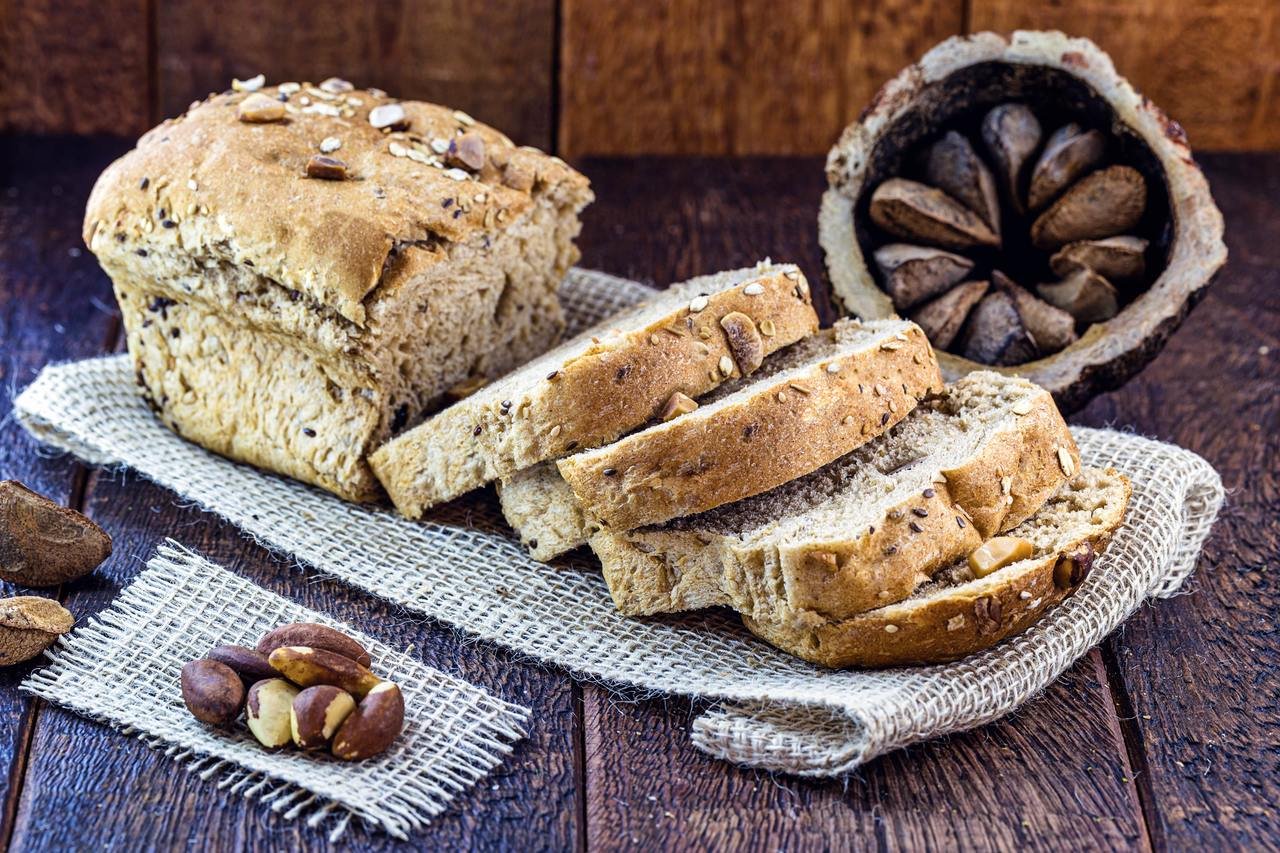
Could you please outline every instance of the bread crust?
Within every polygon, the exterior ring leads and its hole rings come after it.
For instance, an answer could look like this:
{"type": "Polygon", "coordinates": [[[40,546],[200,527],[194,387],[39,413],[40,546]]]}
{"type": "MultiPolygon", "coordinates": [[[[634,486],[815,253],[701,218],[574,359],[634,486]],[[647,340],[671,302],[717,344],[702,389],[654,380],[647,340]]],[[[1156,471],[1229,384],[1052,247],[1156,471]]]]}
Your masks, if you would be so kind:
{"type": "Polygon", "coordinates": [[[237,264],[247,261],[262,274],[361,326],[367,321],[364,300],[378,287],[389,258],[402,250],[463,243],[525,213],[536,196],[559,196],[580,206],[590,199],[587,179],[558,159],[532,148],[518,147],[500,132],[448,107],[417,101],[398,101],[377,90],[357,90],[336,95],[305,82],[288,97],[284,120],[250,124],[237,119],[238,104],[253,95],[281,98],[280,87],[215,95],[143,135],[135,148],[103,171],[89,197],[84,224],[84,241],[98,254],[176,243],[237,264]],[[463,132],[477,134],[484,142],[486,165],[476,173],[464,169],[460,180],[422,160],[391,153],[421,148],[415,139],[448,142],[463,132]],[[331,156],[346,162],[351,179],[338,181],[307,178],[307,162],[330,136],[342,144],[331,156]],[[403,108],[407,130],[387,132],[371,125],[369,115],[377,107],[394,104],[403,108]]]}
{"type": "Polygon", "coordinates": [[[607,321],[499,383],[453,406],[375,451],[370,460],[374,470],[402,515],[417,519],[430,507],[516,471],[579,450],[605,444],[656,416],[674,391],[696,398],[740,372],[720,370],[722,359],[733,357],[720,320],[729,313],[743,313],[772,334],[761,335],[765,355],[817,331],[818,322],[807,281],[797,267],[785,265],[731,273],[728,288],[712,277],[676,286],[689,298],[658,317],[610,332],[622,319],[607,321]]]}
{"type": "Polygon", "coordinates": [[[760,638],[796,656],[827,667],[875,667],[948,662],[985,649],[1030,627],[1049,609],[1073,594],[1080,587],[1054,581],[1059,562],[1087,547],[1092,555],[1101,554],[1122,522],[1132,489],[1129,480],[1110,468],[1106,473],[1123,481],[1123,498],[1104,519],[1085,535],[1069,538],[1051,553],[1012,565],[978,581],[841,620],[803,619],[765,620],[743,615],[744,624],[760,638]]]}
{"type": "Polygon", "coordinates": [[[749,387],[747,398],[731,406],[690,414],[632,435],[597,450],[560,459],[557,465],[589,520],[613,531],[627,530],[697,513],[760,493],[815,470],[891,428],[914,409],[920,398],[943,389],[937,364],[923,331],[913,324],[905,323],[858,352],[836,354],[800,372],[766,380],[749,387]]]}
{"type": "Polygon", "coordinates": [[[1003,379],[1002,383],[1026,389],[1016,401],[1026,406],[1025,415],[1010,414],[1008,424],[993,433],[976,454],[959,465],[942,470],[927,489],[890,508],[866,530],[851,530],[838,537],[805,537],[777,542],[770,538],[745,544],[730,536],[694,529],[643,528],[626,533],[605,530],[593,535],[589,543],[599,558],[617,608],[628,615],[643,615],[725,604],[762,621],[780,610],[814,613],[822,618],[842,618],[906,598],[934,572],[973,550],[985,539],[1018,525],[1034,514],[1067,478],[1058,451],[1065,453],[1073,472],[1080,468],[1078,450],[1049,393],[1022,381],[1003,379]]]}

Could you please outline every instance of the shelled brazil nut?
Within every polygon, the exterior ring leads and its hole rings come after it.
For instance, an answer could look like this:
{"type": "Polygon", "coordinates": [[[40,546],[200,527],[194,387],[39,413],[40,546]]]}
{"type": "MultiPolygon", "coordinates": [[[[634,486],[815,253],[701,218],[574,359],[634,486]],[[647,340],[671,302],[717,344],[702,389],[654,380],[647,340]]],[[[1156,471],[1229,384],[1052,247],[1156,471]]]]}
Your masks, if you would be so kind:
{"type": "Polygon", "coordinates": [[[366,759],[384,752],[402,732],[405,704],[399,686],[371,672],[372,658],[359,642],[333,628],[315,623],[289,623],[266,633],[253,649],[235,644],[213,647],[205,658],[187,663],[181,671],[182,697],[189,711],[200,721],[226,728],[239,720],[243,711],[248,730],[265,748],[276,749],[291,745],[308,750],[328,748],[335,757],[349,761],[366,759]]]}

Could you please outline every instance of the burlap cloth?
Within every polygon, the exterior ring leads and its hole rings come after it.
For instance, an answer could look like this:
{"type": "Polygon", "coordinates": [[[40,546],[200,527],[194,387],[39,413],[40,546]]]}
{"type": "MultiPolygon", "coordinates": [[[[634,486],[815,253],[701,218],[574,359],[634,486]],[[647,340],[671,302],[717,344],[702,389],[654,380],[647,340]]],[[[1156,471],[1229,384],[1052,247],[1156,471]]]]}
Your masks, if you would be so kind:
{"type": "MultiPolygon", "coordinates": [[[[691,737],[698,748],[729,761],[809,776],[835,776],[902,745],[975,726],[1007,713],[1041,690],[1147,599],[1173,595],[1190,573],[1224,497],[1220,477],[1201,457],[1180,448],[1120,432],[1081,428],[1073,430],[1087,465],[1116,467],[1132,478],[1134,491],[1127,522],[1079,592],[1025,633],[989,651],[950,665],[874,671],[832,672],[806,664],[753,639],[730,614],[717,611],[637,621],[617,614],[592,558],[580,554],[552,567],[530,560],[505,525],[488,490],[452,504],[421,523],[410,523],[385,510],[350,505],[320,491],[216,457],[176,437],[157,421],[138,395],[128,359],[112,357],[47,368],[15,403],[21,423],[44,441],[95,462],[127,465],[243,528],[259,541],[365,591],[588,678],[713,700],[713,706],[694,721],[691,737]]],[[[566,283],[565,298],[580,324],[645,293],[641,285],[577,270],[566,283]]]]}
{"type": "Polygon", "coordinates": [[[268,804],[287,819],[305,820],[311,826],[327,825],[336,840],[354,816],[403,840],[441,812],[454,796],[488,774],[511,751],[510,743],[523,737],[530,709],[499,700],[480,688],[426,666],[330,618],[293,603],[236,576],[169,541],[110,606],[65,637],[48,653],[53,663],[29,676],[22,689],[135,736],[222,787],[268,804]],[[270,629],[294,621],[323,622],[357,639],[370,651],[375,672],[398,683],[406,701],[405,729],[386,754],[358,763],[341,762],[326,755],[263,749],[243,725],[224,731],[197,722],[181,700],[180,671],[184,663],[204,656],[211,647],[224,644],[252,646],[270,629]]]}

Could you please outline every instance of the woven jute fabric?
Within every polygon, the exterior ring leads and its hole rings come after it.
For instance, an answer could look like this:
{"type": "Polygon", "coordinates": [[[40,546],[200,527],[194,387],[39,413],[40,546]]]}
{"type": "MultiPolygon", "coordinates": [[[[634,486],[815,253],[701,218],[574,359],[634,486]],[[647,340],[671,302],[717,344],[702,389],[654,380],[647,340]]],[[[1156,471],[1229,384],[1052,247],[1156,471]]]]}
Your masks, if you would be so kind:
{"type": "Polygon", "coordinates": [[[53,663],[31,674],[21,689],[140,738],[219,786],[267,804],[287,819],[300,819],[315,827],[326,823],[336,839],[356,817],[402,840],[440,813],[454,796],[488,774],[510,751],[513,742],[523,737],[530,709],[500,700],[476,686],[426,666],[326,616],[300,606],[240,578],[170,541],[161,547],[138,576],[108,608],[65,637],[49,653],[53,663]],[[350,764],[321,753],[265,750],[243,726],[219,730],[199,722],[187,711],[181,698],[180,671],[185,662],[201,658],[215,645],[232,644],[254,647],[261,636],[279,625],[299,621],[324,623],[354,637],[371,653],[374,672],[399,684],[406,704],[405,729],[384,755],[350,764]]]}
{"type": "MultiPolygon", "coordinates": [[[[34,435],[91,461],[125,464],[242,527],[263,543],[363,590],[542,660],[559,664],[584,677],[712,700],[712,707],[695,720],[691,736],[699,748],[730,761],[810,776],[842,775],[875,756],[910,743],[978,725],[1007,713],[1044,688],[1148,598],[1174,594],[1190,573],[1224,497],[1220,478],[1207,462],[1189,451],[1133,435],[1090,429],[1074,429],[1086,465],[1114,466],[1132,478],[1134,490],[1127,521],[1078,593],[1026,632],[989,651],[946,666],[834,672],[804,663],[754,639],[731,615],[716,611],[634,621],[616,613],[594,559],[580,553],[550,567],[529,559],[501,518],[488,489],[447,506],[420,523],[408,523],[388,510],[350,505],[320,491],[216,457],[176,437],[157,421],[139,396],[127,358],[113,357],[47,368],[16,402],[18,417],[34,435]]],[[[588,306],[594,317],[645,292],[640,286],[580,270],[571,276],[565,291],[567,307],[588,306]]]]}

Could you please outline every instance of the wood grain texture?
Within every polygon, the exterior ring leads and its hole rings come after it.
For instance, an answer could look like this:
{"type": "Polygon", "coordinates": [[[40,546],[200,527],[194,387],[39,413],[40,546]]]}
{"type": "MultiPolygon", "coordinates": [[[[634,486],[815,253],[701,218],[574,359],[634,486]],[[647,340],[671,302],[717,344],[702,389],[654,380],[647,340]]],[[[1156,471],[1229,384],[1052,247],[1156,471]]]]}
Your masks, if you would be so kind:
{"type": "Polygon", "coordinates": [[[1280,41],[1280,7],[1272,0],[1208,0],[1192,3],[1169,3],[1146,0],[1088,0],[1066,3],[1055,0],[971,0],[969,31],[1029,29],[1057,29],[1094,40],[1112,56],[1118,70],[1187,129],[1193,146],[1200,149],[1259,149],[1280,147],[1280,41]]]}
{"type": "Polygon", "coordinates": [[[1148,847],[1130,770],[1125,760],[1100,659],[1096,651],[1076,665],[1041,697],[1012,717],[977,730],[889,755],[865,767],[847,782],[798,780],[726,765],[693,749],[687,731],[698,709],[678,700],[633,701],[590,686],[585,688],[589,849],[753,849],[758,850],[861,849],[994,851],[1016,849],[1143,849],[1148,847]]]}
{"type": "Polygon", "coordinates": [[[734,3],[710,3],[697,0],[645,0],[628,4],[595,0],[563,0],[560,64],[560,151],[568,156],[646,154],[825,154],[845,125],[855,118],[881,84],[939,40],[962,30],[961,0],[889,0],[873,4],[822,0],[785,4],[756,0],[734,3]]]}
{"type": "Polygon", "coordinates": [[[184,111],[192,100],[229,87],[232,78],[264,73],[270,81],[307,80],[318,82],[335,74],[362,86],[377,86],[397,97],[423,99],[466,110],[479,119],[503,130],[517,142],[547,148],[552,144],[552,70],[555,11],[554,0],[488,0],[425,2],[418,0],[382,0],[376,3],[353,3],[331,0],[298,4],[228,0],[212,4],[201,0],[162,0],[157,5],[156,43],[160,114],[168,117],[184,111]]]}
{"type": "MultiPolygon", "coordinates": [[[[55,145],[10,139],[0,142],[0,479],[16,478],[62,504],[76,503],[85,470],[70,457],[45,454],[11,417],[11,398],[47,362],[96,354],[113,335],[118,320],[110,290],[92,258],[81,246],[78,223],[70,214],[80,204],[101,164],[96,159],[114,153],[97,145],[93,159],[62,162],[61,155],[83,154],[90,148],[85,143],[55,145]],[[33,171],[44,180],[30,181],[33,171]]],[[[17,686],[40,661],[0,669],[0,778],[7,780],[6,792],[13,793],[20,787],[36,703],[17,692],[17,686]]],[[[0,814],[0,847],[11,832],[17,800],[7,795],[0,814]]],[[[0,595],[31,594],[59,597],[59,589],[29,590],[0,582],[0,595]]]]}
{"type": "MultiPolygon", "coordinates": [[[[1094,651],[1040,699],[1010,719],[936,743],[892,754],[867,766],[847,785],[779,778],[722,764],[696,751],[689,742],[690,704],[679,699],[625,703],[603,688],[584,685],[588,846],[593,849],[819,849],[826,847],[916,849],[1113,849],[1146,846],[1146,830],[1101,659],[1094,651]]],[[[584,265],[616,271],[653,270],[661,283],[751,262],[765,256],[798,264],[819,290],[826,285],[814,219],[825,182],[816,159],[737,161],[587,161],[581,166],[594,181],[599,201],[588,211],[583,235],[584,265]]]]}
{"type": "Polygon", "coordinates": [[[150,98],[147,0],[0,0],[0,128],[0,132],[16,132],[137,135],[150,126],[150,98]]]}
{"type": "Polygon", "coordinates": [[[1275,686],[1280,664],[1280,636],[1275,619],[1280,600],[1280,444],[1280,248],[1280,158],[1251,155],[1202,158],[1216,198],[1225,215],[1230,258],[1225,271],[1158,359],[1124,389],[1095,402],[1080,417],[1091,424],[1118,423],[1198,451],[1221,472],[1229,498],[1185,594],[1140,610],[1107,645],[1132,713],[1132,730],[1139,746],[1140,782],[1156,841],[1169,849],[1275,849],[1280,832],[1280,714],[1275,686]]]}

